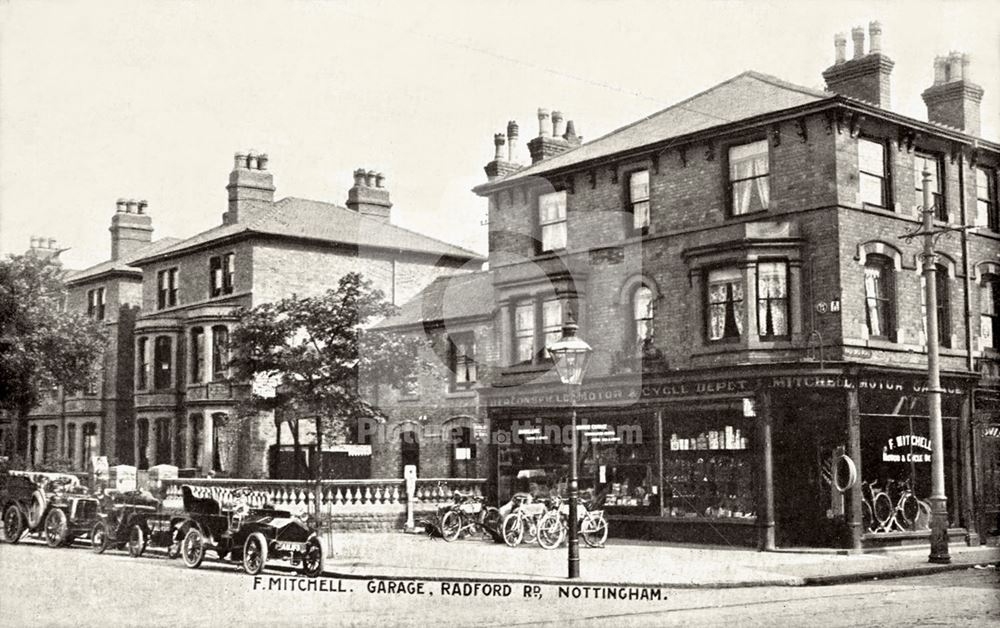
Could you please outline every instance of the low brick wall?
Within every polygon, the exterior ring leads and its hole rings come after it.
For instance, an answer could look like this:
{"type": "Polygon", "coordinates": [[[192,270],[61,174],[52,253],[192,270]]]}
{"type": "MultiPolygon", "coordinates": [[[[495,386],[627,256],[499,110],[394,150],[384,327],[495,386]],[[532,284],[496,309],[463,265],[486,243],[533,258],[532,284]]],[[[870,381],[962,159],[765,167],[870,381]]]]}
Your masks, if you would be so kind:
{"type": "MultiPolygon", "coordinates": [[[[365,532],[380,533],[400,531],[404,530],[406,521],[406,512],[405,507],[398,510],[377,512],[343,512],[334,514],[329,520],[333,532],[365,532]]],[[[416,523],[423,519],[436,517],[436,506],[422,507],[415,508],[414,517],[416,523]]]]}

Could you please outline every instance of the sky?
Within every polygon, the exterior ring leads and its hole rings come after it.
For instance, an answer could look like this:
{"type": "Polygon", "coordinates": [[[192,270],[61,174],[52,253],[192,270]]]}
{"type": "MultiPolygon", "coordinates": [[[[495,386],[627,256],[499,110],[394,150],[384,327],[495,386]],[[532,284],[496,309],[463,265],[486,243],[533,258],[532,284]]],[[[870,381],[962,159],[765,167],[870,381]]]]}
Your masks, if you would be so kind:
{"type": "Polygon", "coordinates": [[[920,119],[927,119],[920,93],[932,84],[934,56],[954,49],[972,54],[972,78],[985,89],[982,110],[984,137],[1000,140],[1000,1],[647,2],[643,1],[514,2],[501,0],[453,2],[327,1],[241,2],[0,0],[0,253],[24,252],[32,235],[56,239],[69,268],[84,268],[109,258],[109,224],[119,197],[148,200],[156,236],[186,237],[220,224],[233,152],[268,152],[278,197],[297,196],[344,204],[356,167],[384,172],[397,224],[485,253],[487,203],[469,190],[486,179],[482,168],[493,156],[492,136],[514,118],[521,125],[521,161],[529,162],[524,142],[537,132],[536,108],[560,109],[587,141],[752,68],[806,86],[823,88],[821,71],[834,63],[833,35],[878,19],[883,25],[883,51],[893,59],[893,110],[920,119]]]}

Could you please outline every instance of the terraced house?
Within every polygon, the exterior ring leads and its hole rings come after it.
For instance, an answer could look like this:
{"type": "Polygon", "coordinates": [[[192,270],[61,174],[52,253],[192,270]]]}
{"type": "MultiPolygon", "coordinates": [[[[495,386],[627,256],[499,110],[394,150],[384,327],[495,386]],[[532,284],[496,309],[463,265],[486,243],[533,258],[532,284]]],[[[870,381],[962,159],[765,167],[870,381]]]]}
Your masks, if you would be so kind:
{"type": "Polygon", "coordinates": [[[520,165],[505,147],[519,138],[516,123],[495,138],[496,158],[485,167],[489,180],[474,191],[489,200],[490,274],[496,301],[497,372],[481,393],[495,443],[488,466],[492,489],[505,501],[528,470],[564,480],[568,462],[566,392],[554,376],[545,348],[571,317],[595,352],[580,394],[580,422],[590,426],[581,446],[581,486],[606,492],[613,532],[657,538],[760,545],[856,547],[927,541],[931,456],[944,456],[952,537],[978,544],[996,511],[1000,484],[997,466],[1000,264],[1000,221],[997,202],[1000,144],[981,137],[979,113],[983,90],[971,80],[969,58],[954,52],[927,68],[926,121],[895,113],[890,100],[892,61],[881,48],[881,26],[852,30],[853,54],[848,58],[846,37],[836,37],[834,63],[823,72],[827,90],[810,89],[750,70],[598,139],[583,144],[558,111],[538,110],[539,134],[528,143],[532,164],[520,165]],[[930,171],[938,227],[971,227],[939,241],[938,282],[945,450],[929,451],[921,242],[900,238],[919,227],[923,170],[930,171]],[[923,502],[918,510],[882,526],[863,517],[872,484],[898,495],[907,489],[923,502]],[[831,468],[844,452],[861,479],[844,495],[831,488],[831,468]]]}
{"type": "MultiPolygon", "coordinates": [[[[279,433],[271,417],[236,420],[236,405],[251,385],[232,380],[227,369],[228,337],[236,321],[233,311],[294,295],[311,297],[335,286],[343,273],[358,271],[397,304],[405,302],[438,277],[480,267],[482,261],[475,253],[394,225],[390,219],[392,203],[382,174],[358,169],[345,206],[293,197],[274,200],[275,189],[267,155],[237,154],[228,185],[228,207],[219,226],[138,258],[132,263],[142,271],[141,314],[136,318],[134,348],[134,458],[140,468],[165,462],[206,474],[252,478],[283,474],[282,445],[293,442],[285,426],[279,433]]],[[[336,454],[336,444],[327,453],[336,454]]]]}

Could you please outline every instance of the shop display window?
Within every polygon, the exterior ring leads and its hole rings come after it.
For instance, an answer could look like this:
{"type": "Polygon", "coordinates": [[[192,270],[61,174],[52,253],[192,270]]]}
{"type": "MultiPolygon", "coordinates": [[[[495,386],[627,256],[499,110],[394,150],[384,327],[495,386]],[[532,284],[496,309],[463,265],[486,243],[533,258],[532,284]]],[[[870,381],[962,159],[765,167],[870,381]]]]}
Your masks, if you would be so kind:
{"type": "Polygon", "coordinates": [[[750,438],[751,424],[745,420],[717,418],[711,420],[664,419],[663,516],[682,518],[755,519],[754,470],[750,438]]]}

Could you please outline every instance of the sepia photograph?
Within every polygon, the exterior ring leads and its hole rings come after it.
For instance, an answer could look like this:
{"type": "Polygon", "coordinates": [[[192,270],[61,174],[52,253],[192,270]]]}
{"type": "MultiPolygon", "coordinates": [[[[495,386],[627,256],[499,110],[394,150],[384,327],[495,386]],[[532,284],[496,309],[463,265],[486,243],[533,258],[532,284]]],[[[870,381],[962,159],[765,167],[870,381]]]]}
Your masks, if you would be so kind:
{"type": "Polygon", "coordinates": [[[1000,4],[995,0],[426,0],[0,0],[0,627],[510,626],[983,626],[1000,624],[1000,4]]]}

